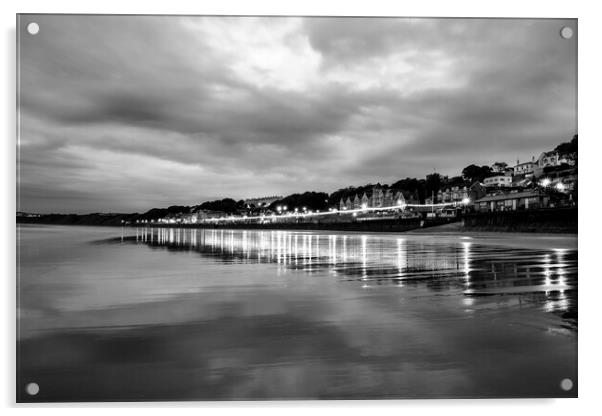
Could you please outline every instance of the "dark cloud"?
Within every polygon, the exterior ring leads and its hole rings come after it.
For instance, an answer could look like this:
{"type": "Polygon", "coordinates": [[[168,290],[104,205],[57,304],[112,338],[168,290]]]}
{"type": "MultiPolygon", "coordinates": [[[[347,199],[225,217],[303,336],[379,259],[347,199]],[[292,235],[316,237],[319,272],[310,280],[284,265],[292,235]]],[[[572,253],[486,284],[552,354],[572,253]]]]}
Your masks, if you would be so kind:
{"type": "Polygon", "coordinates": [[[562,40],[558,32],[563,25],[577,26],[573,20],[296,18],[61,16],[21,16],[20,51],[20,86],[21,122],[20,153],[21,209],[33,211],[127,211],[180,203],[193,204],[207,198],[230,196],[240,198],[261,194],[287,193],[310,190],[332,191],[342,186],[424,175],[434,168],[445,174],[457,174],[466,164],[530,158],[576,133],[576,40],[562,40]],[[29,36],[24,27],[33,19],[41,25],[40,35],[29,36]]]}

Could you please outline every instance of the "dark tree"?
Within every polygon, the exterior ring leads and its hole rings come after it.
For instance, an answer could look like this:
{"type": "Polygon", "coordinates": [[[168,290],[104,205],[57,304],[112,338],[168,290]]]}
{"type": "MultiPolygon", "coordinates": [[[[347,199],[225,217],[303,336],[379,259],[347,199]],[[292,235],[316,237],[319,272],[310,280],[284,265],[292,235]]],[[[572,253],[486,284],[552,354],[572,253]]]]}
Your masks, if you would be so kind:
{"type": "Polygon", "coordinates": [[[579,135],[575,134],[570,142],[564,142],[558,145],[555,149],[559,154],[562,157],[573,160],[577,163],[578,145],[578,136],[579,135]]]}
{"type": "Polygon", "coordinates": [[[442,176],[438,173],[433,173],[426,176],[426,192],[427,196],[434,196],[434,202],[437,203],[437,194],[441,188],[442,184],[443,184],[443,180],[442,176]]]}
{"type": "Polygon", "coordinates": [[[477,182],[481,182],[487,177],[491,176],[492,174],[491,168],[488,166],[479,166],[472,164],[462,169],[462,175],[465,179],[470,181],[472,183],[477,182]]]}
{"type": "Polygon", "coordinates": [[[296,208],[300,211],[302,211],[303,207],[313,211],[318,210],[323,211],[328,209],[328,194],[321,192],[306,192],[302,194],[294,194],[287,196],[280,200],[273,202],[268,208],[273,211],[277,211],[278,206],[282,207],[286,206],[289,212],[294,210],[296,208]]]}
{"type": "Polygon", "coordinates": [[[153,220],[164,217],[171,214],[189,213],[191,211],[191,207],[187,206],[178,206],[174,205],[167,208],[155,208],[151,209],[145,213],[140,215],[134,214],[131,220],[141,219],[139,220],[153,220]]]}
{"type": "Polygon", "coordinates": [[[203,203],[197,208],[199,209],[217,211],[221,211],[227,213],[236,213],[238,210],[238,205],[236,201],[230,198],[226,198],[221,200],[209,201],[203,203]]]}
{"type": "Polygon", "coordinates": [[[418,179],[414,178],[408,178],[410,177],[403,179],[402,179],[394,183],[391,187],[396,190],[399,190],[413,192],[417,191],[420,187],[420,183],[418,179]]]}
{"type": "Polygon", "coordinates": [[[328,198],[328,205],[332,207],[338,207],[341,198],[345,199],[353,195],[358,192],[355,187],[351,186],[352,187],[343,188],[336,191],[330,194],[328,198]]]}
{"type": "Polygon", "coordinates": [[[447,181],[446,185],[450,187],[451,187],[460,186],[458,187],[468,186],[468,185],[465,179],[461,176],[454,176],[447,181]]]}

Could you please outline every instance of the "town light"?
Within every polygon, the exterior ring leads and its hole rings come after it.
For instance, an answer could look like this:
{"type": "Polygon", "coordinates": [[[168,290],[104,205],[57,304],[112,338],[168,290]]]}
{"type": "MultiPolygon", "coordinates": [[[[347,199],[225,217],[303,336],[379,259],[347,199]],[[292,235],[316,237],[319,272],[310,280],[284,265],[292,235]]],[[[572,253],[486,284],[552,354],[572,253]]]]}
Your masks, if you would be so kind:
{"type": "Polygon", "coordinates": [[[278,205],[280,206],[277,206],[277,211],[280,212],[282,211],[282,206],[278,205]]]}
{"type": "Polygon", "coordinates": [[[397,200],[397,205],[401,206],[403,203],[404,202],[400,199],[397,200]]]}
{"type": "Polygon", "coordinates": [[[470,203],[470,199],[468,198],[464,198],[463,200],[462,198],[462,202],[465,206],[466,205],[470,203]]]}
{"type": "Polygon", "coordinates": [[[365,203],[361,205],[361,207],[364,211],[367,207],[367,204],[365,203]]]}
{"type": "Polygon", "coordinates": [[[551,181],[549,178],[545,178],[541,181],[541,185],[544,187],[546,187],[550,185],[551,181]]]}
{"type": "Polygon", "coordinates": [[[565,189],[565,185],[562,183],[560,182],[556,184],[556,189],[560,191],[564,191],[565,189]]]}
{"type": "Polygon", "coordinates": [[[295,214],[296,212],[297,214],[298,210],[297,206],[294,210],[295,214]]]}
{"type": "Polygon", "coordinates": [[[285,205],[283,207],[284,212],[285,211],[289,208],[285,205]]]}
{"type": "Polygon", "coordinates": [[[302,211],[307,211],[307,207],[304,206],[302,209],[304,210],[302,211]]]}

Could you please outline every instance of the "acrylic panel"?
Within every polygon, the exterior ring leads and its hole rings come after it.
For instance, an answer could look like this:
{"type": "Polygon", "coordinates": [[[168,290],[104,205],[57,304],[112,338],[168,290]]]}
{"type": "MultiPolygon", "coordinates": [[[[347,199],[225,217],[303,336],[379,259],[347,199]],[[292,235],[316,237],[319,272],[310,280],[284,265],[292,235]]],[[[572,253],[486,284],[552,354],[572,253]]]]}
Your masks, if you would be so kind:
{"type": "Polygon", "coordinates": [[[492,19],[488,18],[185,16],[18,14],[17,19],[17,402],[347,399],[530,398],[577,397],[577,208],[578,203],[577,100],[577,19],[492,19]]]}

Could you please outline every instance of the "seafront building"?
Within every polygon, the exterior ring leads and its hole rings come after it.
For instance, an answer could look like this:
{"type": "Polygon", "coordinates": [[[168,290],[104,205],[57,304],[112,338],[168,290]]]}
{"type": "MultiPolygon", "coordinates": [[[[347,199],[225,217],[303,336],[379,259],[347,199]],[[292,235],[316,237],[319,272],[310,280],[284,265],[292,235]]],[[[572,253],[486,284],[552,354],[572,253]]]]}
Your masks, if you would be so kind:
{"type": "Polygon", "coordinates": [[[500,175],[495,176],[489,177],[484,179],[483,184],[487,187],[504,187],[511,186],[513,181],[513,180],[512,176],[500,175]]]}
{"type": "Polygon", "coordinates": [[[468,189],[466,186],[462,187],[458,186],[450,187],[443,190],[440,190],[437,194],[437,203],[450,203],[454,202],[459,203],[465,201],[468,197],[468,189]]]}
{"type": "Polygon", "coordinates": [[[474,202],[475,211],[480,212],[505,211],[511,211],[544,208],[549,206],[550,197],[542,191],[535,189],[518,192],[514,192],[488,195],[474,202]]]}
{"type": "Polygon", "coordinates": [[[338,209],[341,211],[366,208],[392,207],[403,206],[407,204],[417,204],[420,202],[412,194],[405,192],[382,187],[377,185],[370,190],[343,197],[340,199],[338,209]]]}
{"type": "Polygon", "coordinates": [[[513,174],[516,175],[526,175],[533,174],[536,163],[535,159],[534,158],[530,161],[521,163],[518,159],[516,164],[513,169],[513,174]]]}

